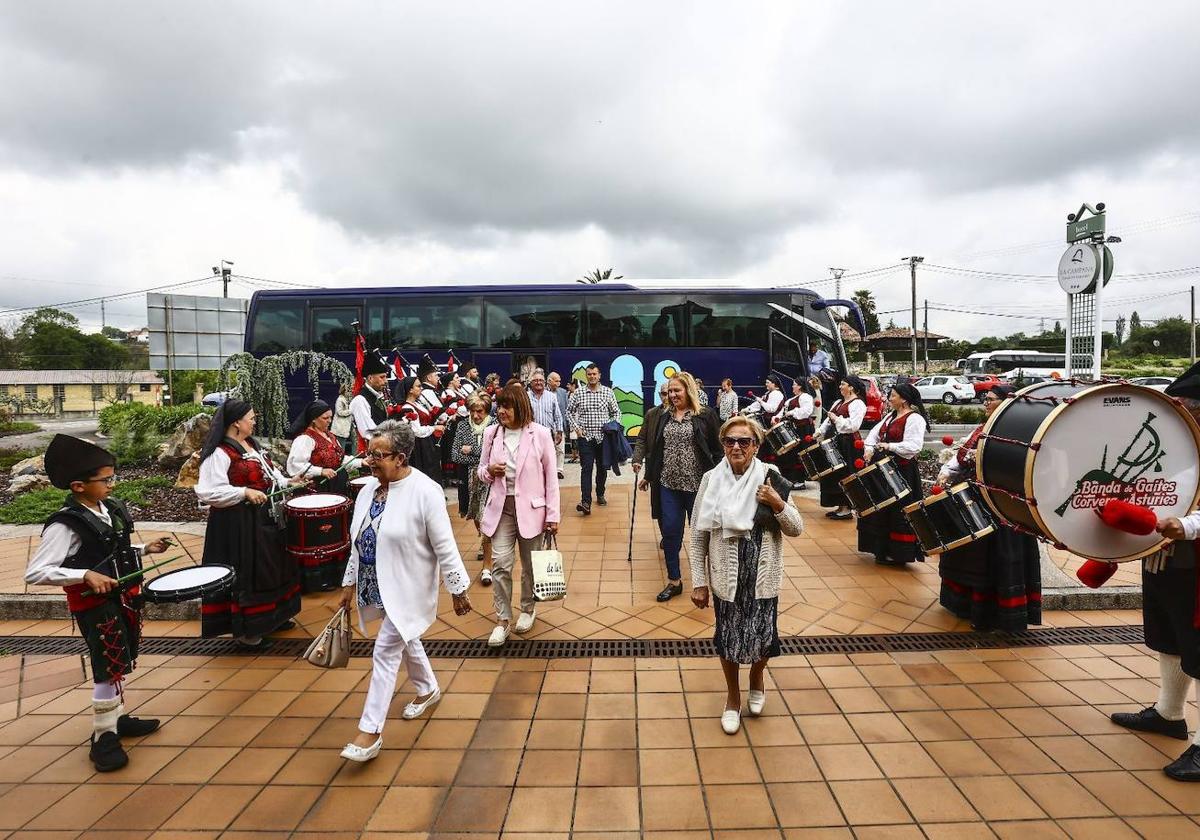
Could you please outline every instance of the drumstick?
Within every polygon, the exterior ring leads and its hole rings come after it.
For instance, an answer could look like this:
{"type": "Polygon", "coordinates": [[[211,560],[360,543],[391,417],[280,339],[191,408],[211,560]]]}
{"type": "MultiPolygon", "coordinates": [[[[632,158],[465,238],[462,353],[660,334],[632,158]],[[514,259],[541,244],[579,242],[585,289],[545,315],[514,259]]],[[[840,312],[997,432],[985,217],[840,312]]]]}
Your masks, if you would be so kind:
{"type": "MultiPolygon", "coordinates": [[[[144,575],[147,572],[185,557],[185,555],[178,555],[178,556],[164,560],[152,565],[144,567],[137,571],[127,574],[116,579],[115,583],[120,584],[144,575]]],[[[84,591],[80,594],[84,596],[89,596],[98,594],[89,589],[84,591]]]]}

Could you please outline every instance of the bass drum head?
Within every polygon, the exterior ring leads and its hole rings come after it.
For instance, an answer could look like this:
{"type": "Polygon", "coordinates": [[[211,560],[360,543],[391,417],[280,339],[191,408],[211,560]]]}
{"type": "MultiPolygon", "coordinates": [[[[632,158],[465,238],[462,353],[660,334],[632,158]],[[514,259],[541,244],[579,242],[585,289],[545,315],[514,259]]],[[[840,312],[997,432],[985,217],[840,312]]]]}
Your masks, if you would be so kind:
{"type": "Polygon", "coordinates": [[[1073,395],[1073,402],[1058,404],[1044,420],[1032,442],[1039,446],[1032,454],[1032,468],[1026,478],[1027,494],[1038,501],[1032,512],[1046,536],[1078,555],[1098,560],[1119,561],[1135,560],[1154,552],[1166,542],[1158,533],[1140,537],[1102,525],[1095,512],[1106,500],[1120,498],[1152,509],[1159,517],[1182,516],[1194,510],[1200,495],[1200,429],[1187,411],[1163,393],[1133,385],[1115,383],[1091,386],[1073,395]]]}
{"type": "Polygon", "coordinates": [[[293,498],[286,503],[287,508],[291,510],[315,510],[333,508],[349,500],[343,495],[323,493],[325,494],[314,494],[293,498]]]}

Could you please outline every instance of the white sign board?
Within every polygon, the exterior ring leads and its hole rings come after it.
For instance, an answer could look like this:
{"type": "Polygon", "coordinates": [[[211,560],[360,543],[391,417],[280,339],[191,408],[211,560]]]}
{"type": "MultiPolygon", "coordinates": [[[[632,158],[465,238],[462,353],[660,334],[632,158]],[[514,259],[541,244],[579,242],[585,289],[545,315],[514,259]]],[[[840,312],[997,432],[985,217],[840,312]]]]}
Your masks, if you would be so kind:
{"type": "Polygon", "coordinates": [[[1060,259],[1058,269],[1058,280],[1061,288],[1069,294],[1077,294],[1082,292],[1092,284],[1098,275],[1099,263],[1098,251],[1095,246],[1088,243],[1076,243],[1069,246],[1060,259]]]}
{"type": "Polygon", "coordinates": [[[243,299],[155,293],[147,295],[148,322],[150,331],[150,368],[156,370],[217,370],[229,356],[243,350],[248,301],[243,299]]]}

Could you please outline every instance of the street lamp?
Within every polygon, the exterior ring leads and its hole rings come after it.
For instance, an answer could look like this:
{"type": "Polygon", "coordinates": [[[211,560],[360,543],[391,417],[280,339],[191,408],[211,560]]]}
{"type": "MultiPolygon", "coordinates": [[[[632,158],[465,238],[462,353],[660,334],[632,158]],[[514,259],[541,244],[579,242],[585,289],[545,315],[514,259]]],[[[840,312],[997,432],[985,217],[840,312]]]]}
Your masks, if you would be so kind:
{"type": "Polygon", "coordinates": [[[228,298],[228,285],[230,280],[231,272],[234,262],[222,259],[219,266],[212,266],[213,275],[221,277],[223,284],[223,297],[228,298]]]}

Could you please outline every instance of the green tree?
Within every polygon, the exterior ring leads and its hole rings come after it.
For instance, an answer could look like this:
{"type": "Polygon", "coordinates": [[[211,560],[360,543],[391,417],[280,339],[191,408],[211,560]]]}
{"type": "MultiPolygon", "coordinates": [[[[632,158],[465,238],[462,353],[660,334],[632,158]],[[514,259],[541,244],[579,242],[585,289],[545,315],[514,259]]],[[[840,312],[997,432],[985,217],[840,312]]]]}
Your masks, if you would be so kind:
{"type": "Polygon", "coordinates": [[[857,304],[862,312],[867,336],[880,332],[880,324],[877,313],[876,303],[872,291],[865,289],[854,291],[851,299],[857,304]]]}
{"type": "Polygon", "coordinates": [[[597,284],[603,281],[624,279],[622,275],[613,275],[614,270],[612,267],[602,270],[598,268],[578,279],[577,282],[584,284],[597,284]]]}
{"type": "Polygon", "coordinates": [[[1053,331],[1053,336],[1063,336],[1065,332],[1060,321],[1055,321],[1053,331]]]}
{"type": "Polygon", "coordinates": [[[107,338],[119,341],[123,341],[127,339],[126,332],[117,327],[109,325],[105,325],[101,331],[101,335],[107,338]]]}
{"type": "Polygon", "coordinates": [[[1115,326],[1115,337],[1117,346],[1121,346],[1123,342],[1126,324],[1126,318],[1122,315],[1117,318],[1115,326]]]}
{"type": "Polygon", "coordinates": [[[1140,316],[1136,310],[1131,313],[1129,320],[1129,334],[1132,339],[1138,333],[1142,326],[1140,316]]]}
{"type": "Polygon", "coordinates": [[[1123,349],[1124,354],[1129,356],[1148,355],[1167,355],[1179,356],[1188,355],[1190,351],[1190,322],[1181,317],[1173,317],[1158,321],[1154,325],[1140,327],[1136,333],[1132,332],[1123,349]],[[1159,341],[1156,347],[1154,341],[1159,341]]]}

